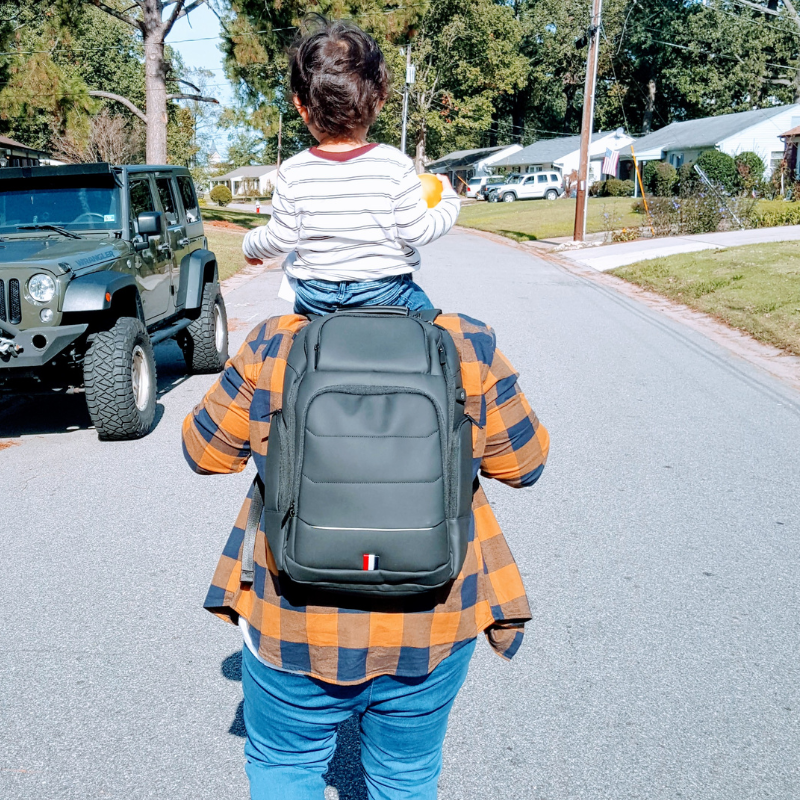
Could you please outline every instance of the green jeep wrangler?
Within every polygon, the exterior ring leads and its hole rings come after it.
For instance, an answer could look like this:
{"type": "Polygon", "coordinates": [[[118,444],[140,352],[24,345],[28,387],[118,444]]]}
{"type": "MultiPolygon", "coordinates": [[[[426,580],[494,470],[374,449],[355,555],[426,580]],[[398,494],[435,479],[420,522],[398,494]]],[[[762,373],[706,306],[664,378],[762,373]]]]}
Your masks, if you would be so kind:
{"type": "Polygon", "coordinates": [[[0,394],[83,386],[90,417],[101,439],[129,439],[147,435],[154,425],[156,406],[156,370],[153,345],[175,336],[191,372],[221,372],[228,356],[227,316],[219,286],[216,258],[208,248],[191,175],[186,168],[163,166],[114,166],[102,163],[67,166],[0,169],[0,394]]]}

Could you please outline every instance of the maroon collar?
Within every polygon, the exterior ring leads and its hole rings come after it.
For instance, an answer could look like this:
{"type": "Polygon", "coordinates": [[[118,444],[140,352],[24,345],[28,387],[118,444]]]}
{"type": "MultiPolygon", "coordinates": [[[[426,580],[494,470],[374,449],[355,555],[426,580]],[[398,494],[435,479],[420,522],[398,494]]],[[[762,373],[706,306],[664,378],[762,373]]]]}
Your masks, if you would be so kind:
{"type": "Polygon", "coordinates": [[[379,143],[371,143],[361,147],[348,151],[336,152],[320,150],[317,146],[309,148],[309,152],[313,155],[326,160],[341,162],[348,161],[366,153],[377,147],[379,143]]]}

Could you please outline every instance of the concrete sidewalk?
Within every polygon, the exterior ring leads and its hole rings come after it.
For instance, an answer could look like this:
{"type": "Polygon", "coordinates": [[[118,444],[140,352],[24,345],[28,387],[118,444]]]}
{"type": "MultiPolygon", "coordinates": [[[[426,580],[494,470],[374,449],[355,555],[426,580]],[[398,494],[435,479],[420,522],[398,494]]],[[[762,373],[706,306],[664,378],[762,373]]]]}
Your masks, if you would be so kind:
{"type": "Polygon", "coordinates": [[[590,246],[578,249],[558,249],[561,257],[593,268],[599,271],[605,271],[637,262],[682,253],[763,243],[800,240],[800,225],[712,233],[688,236],[654,238],[601,246],[590,246]]]}

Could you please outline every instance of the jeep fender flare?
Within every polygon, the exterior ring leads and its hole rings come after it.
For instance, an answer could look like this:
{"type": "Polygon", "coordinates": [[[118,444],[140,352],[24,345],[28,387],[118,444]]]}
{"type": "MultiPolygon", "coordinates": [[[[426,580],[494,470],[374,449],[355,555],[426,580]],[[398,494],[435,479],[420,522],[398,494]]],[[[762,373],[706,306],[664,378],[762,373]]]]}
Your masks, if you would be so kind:
{"type": "Polygon", "coordinates": [[[77,277],[71,281],[67,287],[62,308],[62,313],[81,313],[110,310],[114,303],[115,297],[119,299],[125,294],[135,296],[135,306],[140,315],[141,304],[135,279],[129,274],[116,272],[100,271],[77,277]]]}
{"type": "Polygon", "coordinates": [[[180,262],[179,284],[176,301],[177,307],[187,310],[200,309],[202,302],[204,284],[214,282],[218,279],[218,273],[215,253],[206,249],[197,249],[188,254],[180,262]]]}

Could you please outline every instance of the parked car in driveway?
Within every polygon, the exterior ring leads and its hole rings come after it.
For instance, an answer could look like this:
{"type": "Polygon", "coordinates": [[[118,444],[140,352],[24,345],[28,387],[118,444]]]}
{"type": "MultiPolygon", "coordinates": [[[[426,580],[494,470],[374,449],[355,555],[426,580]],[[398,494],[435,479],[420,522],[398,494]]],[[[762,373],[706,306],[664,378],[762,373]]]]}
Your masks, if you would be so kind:
{"type": "Polygon", "coordinates": [[[509,180],[492,190],[492,195],[489,199],[496,202],[512,202],[525,199],[540,199],[555,200],[563,193],[563,183],[562,176],[556,172],[539,172],[530,174],[520,174],[509,176],[509,180]]]}
{"type": "Polygon", "coordinates": [[[506,176],[500,175],[495,175],[493,176],[488,176],[481,188],[478,198],[481,199],[488,200],[489,195],[492,191],[506,182],[506,176]]]}

